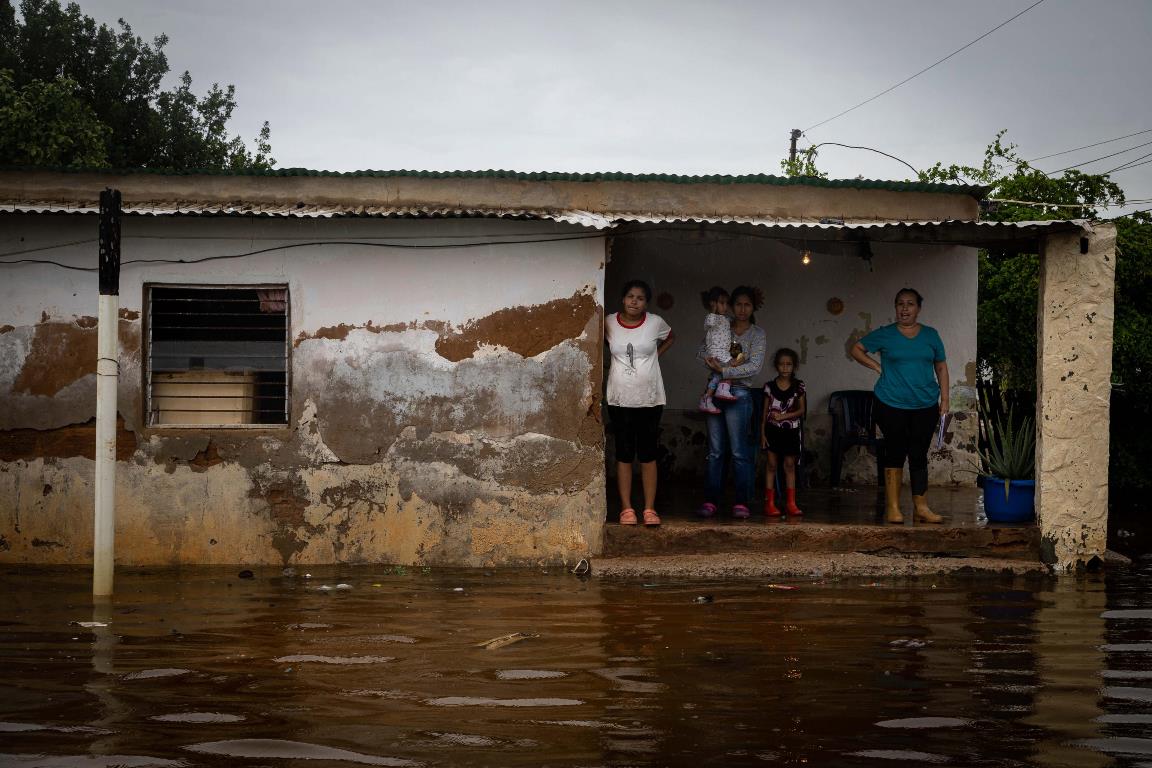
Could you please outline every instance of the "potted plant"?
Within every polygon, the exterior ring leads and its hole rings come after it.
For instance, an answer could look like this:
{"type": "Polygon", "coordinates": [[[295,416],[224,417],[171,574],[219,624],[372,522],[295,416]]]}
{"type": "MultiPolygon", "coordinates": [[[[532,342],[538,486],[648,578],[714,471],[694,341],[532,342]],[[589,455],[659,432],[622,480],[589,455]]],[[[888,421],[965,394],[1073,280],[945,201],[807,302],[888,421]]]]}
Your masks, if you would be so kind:
{"type": "Polygon", "coordinates": [[[979,411],[980,428],[985,442],[977,450],[980,459],[985,511],[989,522],[1013,523],[1030,522],[1034,517],[1035,487],[1035,429],[1032,417],[1024,416],[1017,423],[1011,405],[1004,409],[993,409],[986,394],[982,393],[979,411]]]}

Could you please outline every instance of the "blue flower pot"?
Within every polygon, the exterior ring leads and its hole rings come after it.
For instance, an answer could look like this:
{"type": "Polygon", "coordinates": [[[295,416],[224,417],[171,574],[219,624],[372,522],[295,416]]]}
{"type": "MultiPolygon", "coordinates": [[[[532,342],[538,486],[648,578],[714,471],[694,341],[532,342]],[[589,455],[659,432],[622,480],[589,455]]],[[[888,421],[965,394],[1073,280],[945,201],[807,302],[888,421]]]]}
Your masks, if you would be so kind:
{"type": "Polygon", "coordinates": [[[1005,480],[993,477],[984,477],[984,509],[989,522],[1004,523],[1021,523],[1033,521],[1035,512],[1035,480],[1005,480]],[[1005,482],[1009,483],[1007,497],[1005,495],[1005,482]]]}

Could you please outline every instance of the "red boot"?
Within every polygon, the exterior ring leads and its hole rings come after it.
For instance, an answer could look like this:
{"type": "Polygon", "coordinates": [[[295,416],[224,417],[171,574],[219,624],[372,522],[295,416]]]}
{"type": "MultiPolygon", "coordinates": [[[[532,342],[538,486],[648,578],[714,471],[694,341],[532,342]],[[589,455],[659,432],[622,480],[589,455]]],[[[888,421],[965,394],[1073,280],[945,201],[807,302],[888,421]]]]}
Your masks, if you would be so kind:
{"type": "Polygon", "coordinates": [[[768,517],[772,517],[773,518],[781,516],[781,512],[775,505],[774,500],[775,490],[770,488],[766,490],[766,498],[764,506],[764,514],[768,517]]]}
{"type": "Polygon", "coordinates": [[[785,509],[788,516],[792,517],[796,516],[800,516],[804,513],[797,507],[795,499],[795,488],[786,488],[786,502],[785,509]]]}

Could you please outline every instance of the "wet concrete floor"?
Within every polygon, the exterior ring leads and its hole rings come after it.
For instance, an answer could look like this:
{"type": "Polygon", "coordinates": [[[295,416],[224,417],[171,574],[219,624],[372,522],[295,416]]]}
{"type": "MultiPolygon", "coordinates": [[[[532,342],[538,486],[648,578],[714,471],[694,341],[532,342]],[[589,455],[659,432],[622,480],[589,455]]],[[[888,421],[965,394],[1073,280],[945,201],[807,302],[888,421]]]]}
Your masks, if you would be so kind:
{"type": "Polygon", "coordinates": [[[707,581],[580,579],[562,570],[481,572],[374,567],[317,568],[288,577],[270,568],[239,579],[236,568],[120,573],[112,605],[92,605],[87,571],[0,567],[0,766],[409,766],[661,766],[828,765],[1100,766],[1152,764],[1152,561],[1082,578],[1000,576],[873,580],[869,578],[707,581]]]}

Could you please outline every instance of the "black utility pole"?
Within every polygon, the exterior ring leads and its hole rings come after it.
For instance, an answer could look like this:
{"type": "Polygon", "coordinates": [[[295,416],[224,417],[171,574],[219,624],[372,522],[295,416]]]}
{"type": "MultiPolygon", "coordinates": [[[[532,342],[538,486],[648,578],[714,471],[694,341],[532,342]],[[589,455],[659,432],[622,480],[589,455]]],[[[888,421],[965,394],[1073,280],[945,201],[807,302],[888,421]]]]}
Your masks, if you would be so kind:
{"type": "Polygon", "coordinates": [[[789,161],[790,165],[794,165],[796,160],[797,150],[797,142],[802,134],[801,129],[791,129],[791,135],[789,161]]]}

